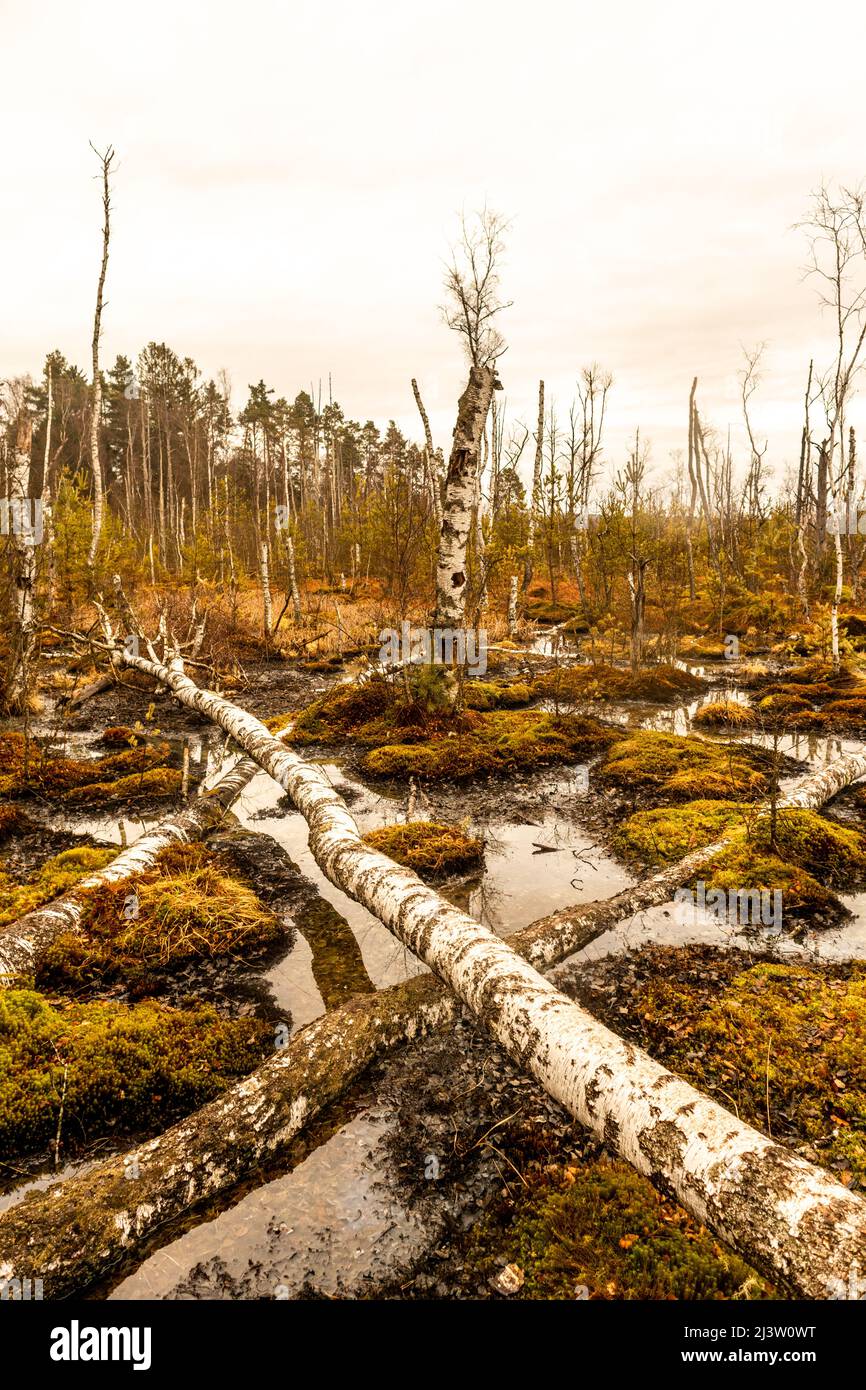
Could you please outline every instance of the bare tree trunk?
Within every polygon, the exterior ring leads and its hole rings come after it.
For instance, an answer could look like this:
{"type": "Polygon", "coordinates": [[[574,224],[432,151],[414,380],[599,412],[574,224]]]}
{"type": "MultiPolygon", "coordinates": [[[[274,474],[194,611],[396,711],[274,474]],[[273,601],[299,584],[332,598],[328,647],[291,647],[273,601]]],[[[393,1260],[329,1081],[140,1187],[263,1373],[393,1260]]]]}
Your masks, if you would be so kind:
{"type": "Polygon", "coordinates": [[[261,582],[262,588],[263,620],[264,637],[267,642],[270,638],[273,625],[273,611],[269,567],[269,549],[267,540],[260,541],[259,552],[261,582]]]}
{"type": "Polygon", "coordinates": [[[517,575],[512,575],[510,585],[507,622],[508,622],[508,632],[510,637],[514,636],[516,632],[518,624],[518,601],[519,581],[517,575]]]}
{"type": "Polygon", "coordinates": [[[92,537],[88,553],[88,567],[93,567],[98,548],[103,523],[104,507],[104,491],[99,449],[99,438],[102,402],[102,388],[99,365],[99,344],[104,290],[109,252],[110,228],[110,201],[109,172],[115,151],[110,147],[99,157],[102,167],[103,195],[103,244],[101,265],[97,291],[92,343],[92,385],[90,431],[90,450],[93,484],[92,537]]]}
{"type": "Polygon", "coordinates": [[[46,610],[50,618],[54,608],[57,587],[53,516],[53,499],[50,474],[53,415],[53,367],[49,361],[47,372],[47,392],[46,431],[43,470],[42,497],[43,517],[47,559],[46,610]]]}
{"type": "Polygon", "coordinates": [[[837,518],[837,523],[834,529],[834,538],[836,577],[833,601],[831,611],[831,628],[832,660],[834,667],[838,670],[840,662],[839,627],[839,609],[842,597],[843,583],[843,556],[841,540],[841,524],[837,518]]]}
{"type": "Polygon", "coordinates": [[[289,589],[292,599],[294,620],[296,624],[300,624],[303,619],[300,593],[297,580],[294,545],[293,538],[286,534],[286,545],[289,589]]]}
{"type": "Polygon", "coordinates": [[[15,453],[9,477],[9,496],[5,503],[7,515],[4,519],[11,537],[14,560],[14,589],[15,626],[12,648],[12,659],[5,690],[5,703],[8,713],[21,714],[29,708],[31,659],[35,643],[35,600],[36,554],[38,515],[33,513],[30,483],[31,470],[32,422],[22,409],[17,421],[15,453]]]}
{"type": "Polygon", "coordinates": [[[533,550],[535,542],[537,523],[537,515],[541,507],[541,487],[543,460],[544,422],[544,407],[545,389],[543,380],[539,382],[538,401],[538,417],[532,487],[529,508],[527,554],[524,566],[524,575],[523,586],[526,592],[532,580],[533,570],[533,550]]]}
{"type": "Polygon", "coordinates": [[[442,508],[441,481],[439,477],[431,430],[428,416],[422,400],[416,378],[412,378],[411,385],[422,422],[425,439],[425,470],[430,490],[432,507],[437,529],[441,530],[442,508]]]}
{"type": "Polygon", "coordinates": [[[446,478],[444,503],[437,564],[435,627],[457,629],[463,625],[465,608],[467,545],[471,527],[482,433],[492,397],[496,376],[494,367],[472,365],[468,382],[460,398],[452,448],[446,478]]]}

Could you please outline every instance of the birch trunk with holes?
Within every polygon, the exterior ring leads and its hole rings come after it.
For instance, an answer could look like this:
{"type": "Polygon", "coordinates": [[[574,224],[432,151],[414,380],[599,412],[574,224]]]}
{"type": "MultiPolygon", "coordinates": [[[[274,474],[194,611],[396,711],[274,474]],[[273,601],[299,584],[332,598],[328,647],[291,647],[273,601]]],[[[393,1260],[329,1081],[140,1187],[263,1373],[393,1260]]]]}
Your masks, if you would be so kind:
{"type": "Polygon", "coordinates": [[[446,478],[436,575],[436,602],[434,626],[442,629],[462,627],[464,619],[467,575],[467,549],[476,495],[476,483],[480,460],[481,437],[492,397],[496,376],[494,367],[473,365],[470,369],[468,383],[459,401],[457,419],[446,478]]]}
{"type": "MultiPolygon", "coordinates": [[[[285,789],[308,823],[310,850],[326,877],[373,913],[466,1004],[504,1049],[578,1120],[772,1280],[800,1296],[823,1298],[855,1263],[866,1268],[866,1202],[820,1170],[754,1130],[620,1038],[559,991],[500,938],[443,899],[415,875],[365,844],[349,811],[324,774],[279,743],[256,718],[213,693],[199,689],[185,674],[127,655],[128,665],[158,678],[183,704],[217,723],[285,789]]],[[[64,1277],[45,1246],[46,1231],[27,1233],[28,1203],[0,1221],[0,1279],[38,1266],[43,1277],[64,1277]]],[[[113,1214],[114,1227],[134,1232],[140,1222],[149,1230],[160,1198],[144,1175],[116,1193],[128,1198],[113,1214]]],[[[237,1088],[250,1122],[267,1124],[274,1108],[274,1092],[262,1093],[262,1069],[237,1088]]],[[[309,1100],[302,1091],[282,1095],[280,1135],[295,1133],[309,1111],[309,1100]]],[[[191,1193],[220,1179],[218,1174],[197,1174],[189,1158],[185,1181],[191,1193]]],[[[369,999],[371,1012],[382,1007],[378,993],[369,999]]],[[[216,1145],[216,1165],[231,1136],[216,1145]]]]}
{"type": "Polygon", "coordinates": [[[33,510],[33,500],[30,496],[32,421],[22,412],[17,420],[15,449],[9,477],[9,495],[4,504],[4,529],[10,536],[14,570],[13,583],[15,626],[12,636],[12,655],[6,682],[4,701],[7,713],[23,714],[30,704],[30,670],[36,635],[35,610],[36,566],[36,547],[39,537],[39,514],[33,510]]]}

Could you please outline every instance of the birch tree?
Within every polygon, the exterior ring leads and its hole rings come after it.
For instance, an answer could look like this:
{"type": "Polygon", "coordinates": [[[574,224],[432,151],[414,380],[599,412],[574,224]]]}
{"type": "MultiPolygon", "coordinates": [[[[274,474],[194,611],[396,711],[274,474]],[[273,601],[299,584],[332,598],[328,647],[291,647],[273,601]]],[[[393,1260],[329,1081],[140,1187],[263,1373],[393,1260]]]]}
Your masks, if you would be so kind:
{"type": "Polygon", "coordinates": [[[462,218],[461,237],[445,277],[446,301],[442,311],[446,323],[461,339],[470,364],[468,382],[459,400],[457,418],[446,475],[436,575],[435,627],[460,628],[464,623],[467,581],[467,550],[477,495],[482,437],[494,390],[500,388],[496,364],[506,349],[496,318],[508,306],[500,296],[500,264],[504,249],[505,220],[485,208],[472,223],[462,218]]]}
{"type": "Polygon", "coordinates": [[[9,475],[9,497],[4,500],[3,531],[9,534],[13,563],[13,585],[14,625],[11,662],[6,685],[5,702],[8,713],[21,714],[29,709],[31,662],[35,644],[36,550],[38,539],[39,513],[32,510],[31,473],[32,420],[22,407],[17,417],[13,460],[9,475]]]}
{"type": "Polygon", "coordinates": [[[101,167],[103,222],[102,253],[97,290],[92,339],[92,373],[90,435],[90,455],[93,491],[92,512],[92,536],[88,554],[88,566],[94,566],[102,529],[104,514],[104,489],[99,445],[102,408],[102,385],[99,362],[99,349],[104,291],[109,255],[111,202],[109,176],[115,153],[110,145],[102,154],[91,145],[98,157],[101,167]]]}

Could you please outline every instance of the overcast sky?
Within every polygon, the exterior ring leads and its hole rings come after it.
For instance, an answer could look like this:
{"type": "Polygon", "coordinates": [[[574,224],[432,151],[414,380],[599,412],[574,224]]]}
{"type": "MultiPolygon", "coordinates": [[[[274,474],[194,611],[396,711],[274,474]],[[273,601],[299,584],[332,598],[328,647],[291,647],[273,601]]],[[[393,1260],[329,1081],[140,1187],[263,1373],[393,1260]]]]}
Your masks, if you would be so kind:
{"type": "Polygon", "coordinates": [[[163,339],[210,374],[227,369],[237,405],[260,376],[288,397],[329,374],[347,414],[419,432],[409,381],[418,376],[440,445],[448,445],[463,367],[459,345],[440,320],[442,268],[460,211],[487,203],[513,219],[503,287],[514,304],[502,323],[510,348],[500,367],[510,411],[531,420],[539,375],[565,413],[580,366],[596,358],[614,373],[608,444],[614,462],[638,425],[660,467],[683,440],[690,381],[697,373],[704,412],[718,428],[739,427],[738,380],[743,346],[768,343],[754,420],[777,465],[796,457],[805,374],[810,356],[829,362],[833,342],[813,285],[802,279],[806,243],[794,226],[820,179],[857,183],[866,177],[866,5],[848,0],[823,8],[812,3],[584,3],[373,0],[328,4],[94,0],[2,1],[2,287],[0,293],[0,376],[38,371],[54,346],[86,370],[100,246],[99,186],[89,140],[118,149],[103,341],[103,362],[163,339]]]}

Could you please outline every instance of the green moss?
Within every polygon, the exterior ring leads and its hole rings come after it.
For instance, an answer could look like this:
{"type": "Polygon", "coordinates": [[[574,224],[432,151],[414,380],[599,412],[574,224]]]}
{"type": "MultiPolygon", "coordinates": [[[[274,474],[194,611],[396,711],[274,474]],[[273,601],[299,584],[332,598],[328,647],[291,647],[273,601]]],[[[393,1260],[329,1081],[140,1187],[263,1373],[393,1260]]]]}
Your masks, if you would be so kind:
{"type": "Polygon", "coordinates": [[[429,719],[429,713],[422,704],[407,699],[395,683],[378,675],[368,679],[337,686],[315,701],[298,715],[288,742],[299,744],[341,742],[349,738],[361,743],[378,744],[398,727],[416,730],[421,737],[429,719]]]}
{"type": "Polygon", "coordinates": [[[416,821],[379,828],[364,835],[365,842],[397,862],[412,869],[422,877],[434,878],[476,867],[483,859],[483,840],[467,835],[460,827],[429,821],[416,821]]]}
{"type": "Polygon", "coordinates": [[[104,1135],[159,1130],[215,1097],[227,1085],[256,1066],[273,1044],[270,1026],[250,1019],[223,1020],[208,1006],[176,1011],[149,1001],[131,1008],[116,1003],[58,1004],[29,989],[0,992],[0,1153],[11,1156],[34,1152],[55,1141],[62,1108],[61,1146],[65,1154],[104,1135]]]}
{"type": "Polygon", "coordinates": [[[780,689],[764,696],[758,703],[757,709],[766,721],[795,722],[804,715],[811,715],[813,711],[811,706],[805,698],[800,694],[780,689]]]}
{"type": "Polygon", "coordinates": [[[495,1214],[481,1219],[471,1234],[465,1263],[476,1281],[496,1275],[503,1261],[516,1265],[526,1277],[520,1296],[525,1299],[664,1300],[759,1298],[772,1296],[768,1287],[753,1271],[673,1202],[663,1197],[625,1163],[604,1159],[589,1164],[555,1169],[529,1181],[505,1230],[495,1214]]]}
{"type": "Polygon", "coordinates": [[[484,773],[502,772],[511,768],[572,761],[586,757],[608,745],[614,735],[595,720],[550,715],[535,711],[498,712],[475,715],[472,723],[420,742],[392,744],[376,748],[365,756],[362,766],[372,775],[404,777],[414,775],[434,780],[444,778],[461,779],[484,773]]]}
{"type": "Polygon", "coordinates": [[[813,928],[833,926],[845,917],[846,911],[834,893],[803,866],[749,844],[735,843],[721,852],[699,875],[707,888],[739,893],[751,890],[779,890],[782,894],[782,922],[788,926],[802,922],[813,928]]]}
{"type": "Polygon", "coordinates": [[[540,676],[533,683],[533,692],[536,696],[560,702],[586,700],[609,700],[636,699],[663,703],[686,698],[706,689],[706,681],[687,671],[668,665],[660,665],[633,671],[600,663],[555,669],[540,676]]]}
{"type": "Polygon", "coordinates": [[[182,788],[182,772],[164,767],[152,767],[140,773],[130,774],[112,781],[91,783],[71,789],[63,798],[67,803],[79,806],[90,805],[99,806],[133,801],[148,801],[153,799],[174,798],[180,795],[182,788]]]}
{"type": "Polygon", "coordinates": [[[736,802],[724,800],[696,800],[680,805],[636,812],[614,835],[614,846],[617,852],[629,861],[649,865],[675,863],[691,852],[711,844],[727,831],[744,826],[744,807],[736,802]]]}
{"type": "Polygon", "coordinates": [[[83,878],[102,868],[116,856],[117,850],[82,847],[66,850],[44,863],[37,873],[24,883],[16,883],[4,874],[0,874],[0,890],[3,896],[3,904],[0,908],[0,926],[5,926],[67,891],[83,878]]]}
{"type": "Polygon", "coordinates": [[[529,683],[521,681],[515,682],[500,681],[490,682],[473,679],[466,683],[464,691],[464,703],[468,708],[478,710],[489,710],[501,708],[515,708],[528,705],[533,697],[533,691],[529,683]]]}
{"type": "Polygon", "coordinates": [[[150,871],[111,883],[102,883],[84,893],[85,909],[78,932],[61,935],[46,949],[37,981],[43,987],[75,989],[121,981],[135,994],[154,987],[156,977],[199,960],[260,952],[283,938],[284,930],[275,914],[264,908],[251,888],[221,871],[205,846],[196,844],[172,846],[161,852],[150,871]]]}
{"type": "Polygon", "coordinates": [[[602,784],[642,797],[654,797],[659,800],[682,801],[697,799],[754,800],[767,795],[771,786],[770,759],[762,750],[743,745],[718,743],[653,731],[638,731],[614,742],[597,773],[602,784]]]}
{"type": "Polygon", "coordinates": [[[753,728],[758,722],[755,712],[748,706],[734,700],[721,700],[709,703],[699,708],[692,717],[692,724],[701,727],[717,728],[724,727],[732,729],[753,728]]]}
{"type": "Polygon", "coordinates": [[[777,814],[774,843],[770,842],[771,823],[767,815],[758,819],[751,838],[754,846],[764,852],[774,850],[785,859],[802,866],[831,886],[850,889],[866,880],[866,838],[856,829],[843,826],[813,811],[803,810],[780,810],[777,814]]]}
{"type": "Polygon", "coordinates": [[[717,1092],[725,1105],[735,1104],[741,1118],[781,1140],[812,1143],[821,1162],[844,1169],[862,1185],[866,1182],[866,976],[863,965],[823,969],[799,964],[759,963],[743,969],[743,957],[701,950],[681,951],[658,949],[645,954],[635,973],[639,982],[626,1002],[620,997],[610,1004],[636,1020],[635,1033],[656,1057],[705,1092],[717,1092]]]}

